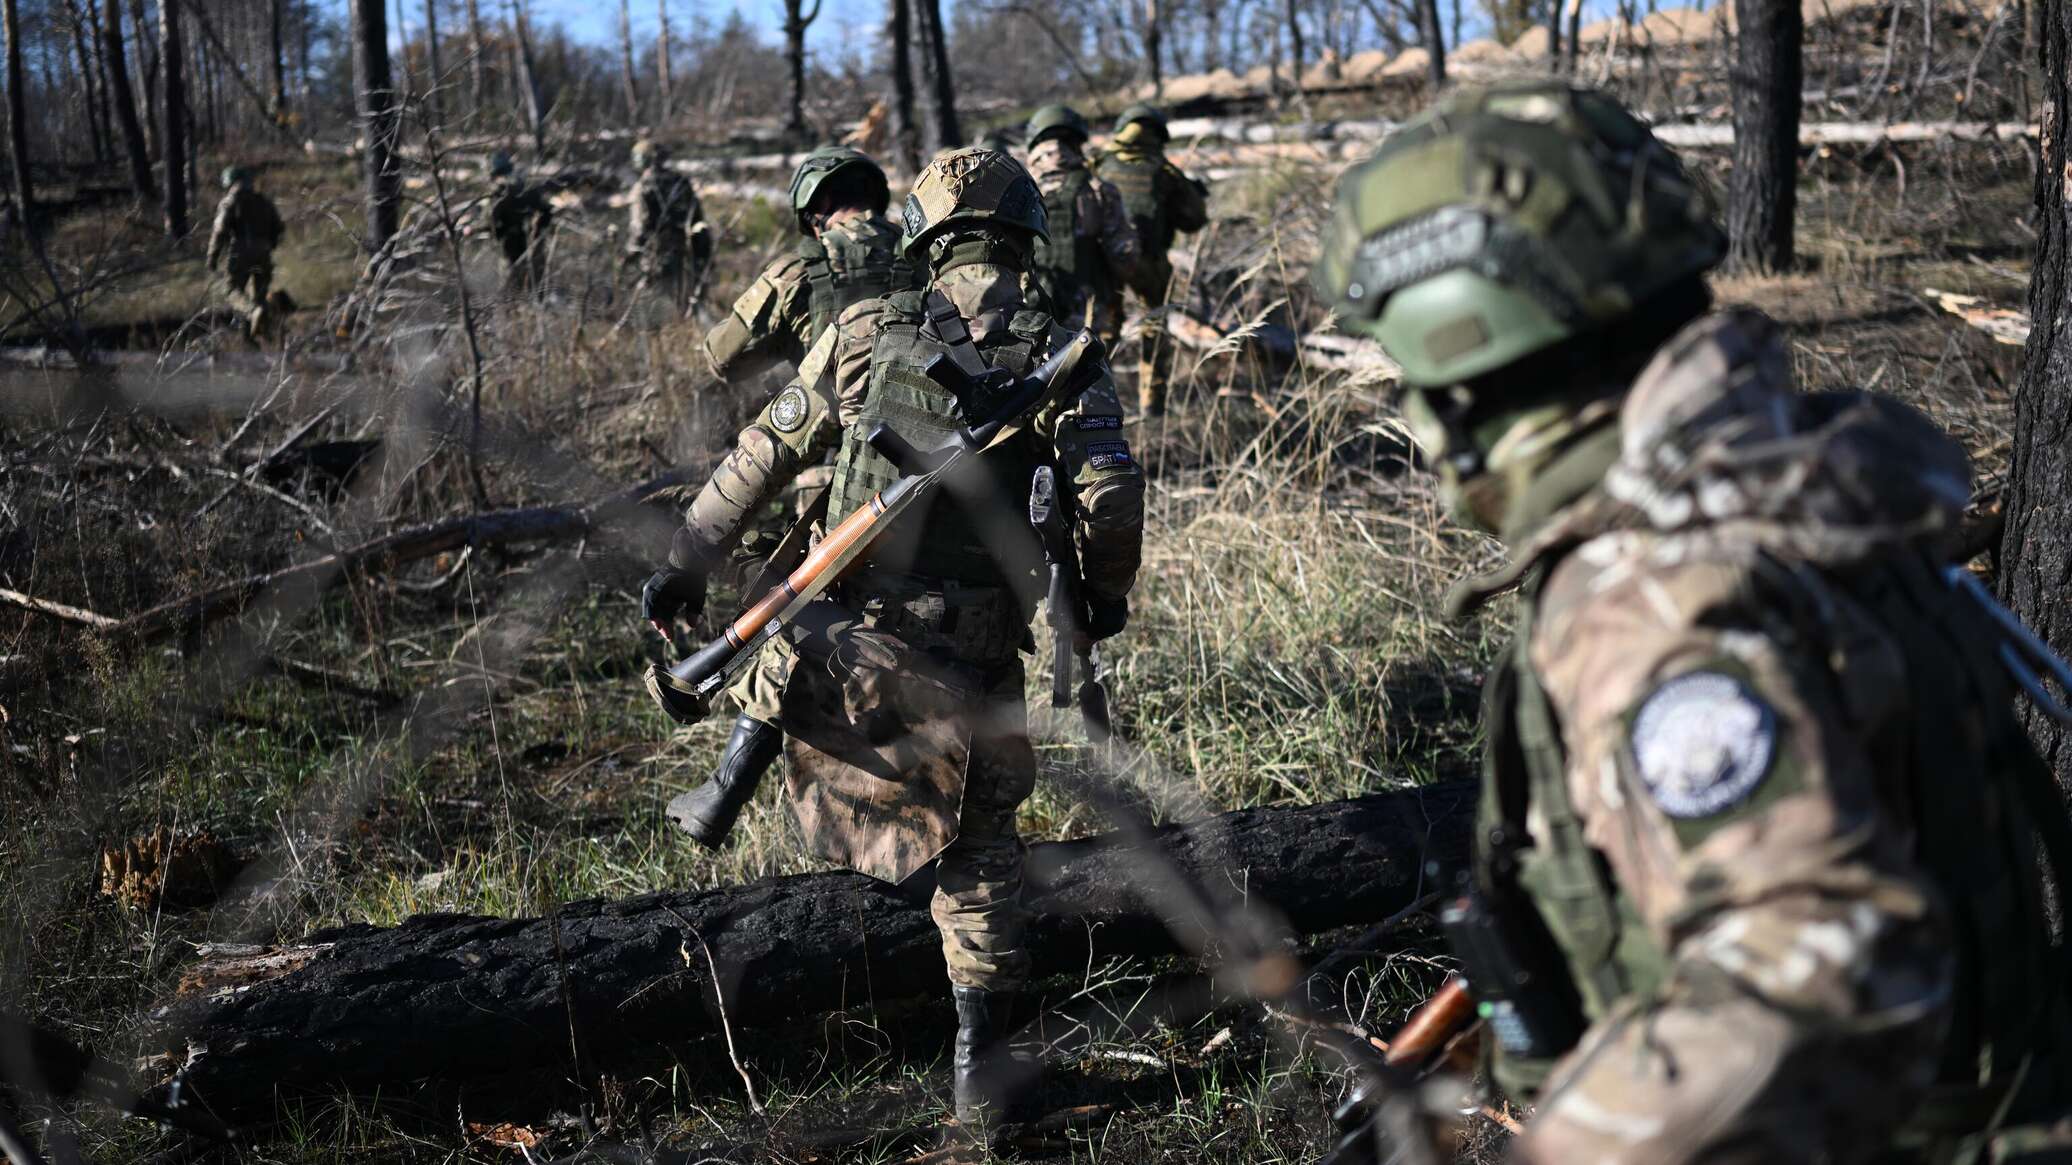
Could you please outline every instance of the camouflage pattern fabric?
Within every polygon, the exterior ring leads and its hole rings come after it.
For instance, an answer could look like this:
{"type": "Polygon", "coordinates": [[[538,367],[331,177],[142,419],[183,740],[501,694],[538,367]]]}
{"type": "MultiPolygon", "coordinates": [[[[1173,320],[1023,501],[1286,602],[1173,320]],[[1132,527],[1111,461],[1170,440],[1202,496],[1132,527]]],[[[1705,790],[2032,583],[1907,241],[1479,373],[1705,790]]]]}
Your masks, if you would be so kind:
{"type": "Polygon", "coordinates": [[[266,332],[270,321],[268,305],[273,274],[272,254],[284,234],[284,224],[270,198],[242,182],[232,187],[219,202],[207,250],[207,264],[212,270],[222,264],[226,290],[231,303],[246,318],[249,333],[255,340],[266,332]]]}
{"type": "MultiPolygon", "coordinates": [[[[1124,207],[1121,194],[1112,183],[1094,177],[1079,187],[1069,219],[1075,238],[1052,238],[1053,247],[1076,246],[1097,262],[1095,270],[1077,273],[1083,296],[1081,302],[1052,304],[1052,309],[1066,324],[1090,326],[1112,348],[1121,325],[1120,292],[1135,275],[1141,254],[1140,238],[1124,207]]],[[[1054,137],[1039,142],[1030,152],[1028,166],[1048,204],[1062,188],[1082,174],[1090,175],[1084,155],[1071,140],[1054,137]]],[[[1055,237],[1060,223],[1051,225],[1055,237]]]]}
{"type": "MultiPolygon", "coordinates": [[[[1139,339],[1139,407],[1152,415],[1163,410],[1171,373],[1172,345],[1166,337],[1162,319],[1150,313],[1166,304],[1174,275],[1169,253],[1176,234],[1197,231],[1207,224],[1206,189],[1163,156],[1162,142],[1133,135],[1129,141],[1119,142],[1092,162],[1093,172],[1120,191],[1126,211],[1138,231],[1140,256],[1127,286],[1147,314],[1139,339]]],[[[1121,289],[1111,292],[1101,312],[1122,318],[1126,312],[1121,289]]]]}
{"type": "MultiPolygon", "coordinates": [[[[817,338],[812,327],[812,291],[808,261],[800,250],[791,250],[769,263],[731,306],[728,317],[706,334],[700,346],[713,375],[730,383],[739,383],[786,362],[796,367],[817,338]]],[[[881,215],[860,212],[832,219],[824,230],[823,247],[837,254],[849,243],[879,240],[888,250],[896,245],[899,229],[881,215]]],[[[874,289],[881,295],[887,288],[874,289]]]]}
{"type": "Polygon", "coordinates": [[[631,191],[627,248],[648,287],[666,294],[681,307],[687,303],[698,272],[711,246],[699,199],[689,179],[666,169],[644,170],[631,191]]]}
{"type": "Polygon", "coordinates": [[[499,180],[495,185],[488,208],[489,225],[503,255],[508,280],[523,288],[539,287],[544,281],[546,254],[545,240],[553,219],[553,209],[540,190],[514,178],[499,180]]]}
{"type": "MultiPolygon", "coordinates": [[[[1920,820],[1909,727],[1924,714],[1976,725],[1963,708],[1912,706],[1906,633],[1864,606],[1865,575],[1934,560],[1937,540],[1956,526],[1970,492],[1964,453],[1911,410],[1879,397],[1797,397],[1779,333],[1763,316],[1743,311],[1703,317],[1662,349],[1623,403],[1620,458],[1602,485],[1517,548],[1514,564],[1470,593],[1478,600],[1522,576],[1532,579],[1523,659],[1554,718],[1553,735],[1497,725],[1489,732],[1553,758],[1557,796],[1532,802],[1526,820],[1535,844],[1518,876],[1568,957],[1594,1022],[1581,1045],[1555,1065],[1516,1153],[1528,1162],[1824,1161],[1869,1159],[1949,1091],[1975,1096],[1976,1074],[2001,1075],[2021,1049],[1995,1047],[1991,1057],[1944,1045],[1952,1015],[1968,1008],[1953,952],[1962,917],[1987,930],[1991,959],[2023,959],[2021,916],[1982,918],[1986,903],[1949,901],[1915,849],[1941,823],[1920,820]],[[1605,928],[1586,925],[1600,893],[1659,959],[1613,961],[1605,928]],[[1562,821],[1578,830],[1585,864],[1562,869],[1562,821]]],[[[2000,841],[1954,838],[1987,862],[2010,861],[2000,841]]],[[[1975,734],[1966,754],[1975,766],[1988,754],[1975,734]]],[[[1974,1104],[1964,1119],[1983,1124],[1992,1109],[1974,1104]]],[[[1941,771],[1926,781],[1972,779],[1941,771]]]]}

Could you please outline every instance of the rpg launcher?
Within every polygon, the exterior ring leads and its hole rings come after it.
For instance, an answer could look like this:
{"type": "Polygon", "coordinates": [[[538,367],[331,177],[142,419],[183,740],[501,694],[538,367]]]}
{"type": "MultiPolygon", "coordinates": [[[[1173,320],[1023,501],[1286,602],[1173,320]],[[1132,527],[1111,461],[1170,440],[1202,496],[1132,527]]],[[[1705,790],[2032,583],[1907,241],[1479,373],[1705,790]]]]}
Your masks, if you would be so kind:
{"type": "Polygon", "coordinates": [[[1034,472],[1029,501],[1029,519],[1041,542],[1048,572],[1047,608],[1052,638],[1052,707],[1060,709],[1078,705],[1089,739],[1100,744],[1113,733],[1106,693],[1099,680],[1097,650],[1085,634],[1089,614],[1081,586],[1080,568],[1071,530],[1071,495],[1058,486],[1053,466],[1043,465],[1034,472]],[[1085,680],[1074,690],[1075,663],[1085,680]]]}
{"type": "Polygon", "coordinates": [[[1045,406],[1085,390],[1102,368],[1102,345],[1084,328],[1041,365],[1022,377],[1000,368],[970,374],[946,354],[936,356],[923,371],[932,380],[955,395],[970,421],[935,449],[918,450],[884,423],[875,425],[865,440],[904,475],[830,530],[791,574],[738,616],[719,637],[673,666],[651,665],[645,678],[648,694],[678,724],[694,724],[708,715],[712,701],[755,657],[762,644],[793,624],[812,602],[856,565],[880,536],[969,463],[1018,435],[1045,406]]]}

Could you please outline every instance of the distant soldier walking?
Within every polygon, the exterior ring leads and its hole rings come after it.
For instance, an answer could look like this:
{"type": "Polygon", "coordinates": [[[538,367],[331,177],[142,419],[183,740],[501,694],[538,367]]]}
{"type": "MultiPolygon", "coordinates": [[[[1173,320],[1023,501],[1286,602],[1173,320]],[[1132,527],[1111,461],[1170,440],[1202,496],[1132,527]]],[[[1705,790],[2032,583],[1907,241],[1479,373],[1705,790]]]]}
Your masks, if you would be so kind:
{"type": "Polygon", "coordinates": [[[1142,252],[1139,237],[1118,188],[1090,173],[1083,152],[1090,133],[1084,117],[1066,105],[1049,105],[1035,112],[1028,125],[1028,166],[1043,195],[1051,240],[1038,244],[1034,258],[1036,279],[1049,302],[1049,311],[1069,326],[1090,326],[1112,349],[1121,323],[1120,295],[1137,270],[1142,252]]]}
{"type": "Polygon", "coordinates": [[[273,274],[272,254],[284,234],[284,224],[273,202],[255,188],[253,172],[241,165],[224,168],[221,178],[226,193],[219,202],[207,251],[207,268],[223,272],[231,302],[246,316],[248,337],[255,342],[264,338],[272,326],[268,304],[273,274]]]}
{"type": "Polygon", "coordinates": [[[493,189],[489,205],[489,224],[504,258],[507,289],[537,290],[544,287],[547,252],[546,239],[553,225],[554,210],[540,190],[522,179],[508,153],[499,149],[490,161],[493,189]]]}
{"type": "MultiPolygon", "coordinates": [[[[1167,121],[1154,106],[1140,103],[1125,109],[1115,122],[1112,147],[1092,161],[1093,172],[1120,191],[1126,211],[1138,230],[1140,258],[1129,284],[1148,313],[1139,340],[1138,399],[1141,413],[1152,417],[1164,413],[1172,354],[1158,310],[1165,305],[1173,275],[1168,254],[1176,234],[1196,232],[1207,224],[1206,184],[1184,173],[1163,155],[1168,138],[1167,121]]],[[[1119,319],[1123,309],[1117,292],[1109,308],[1119,319]]]]}
{"type": "Polygon", "coordinates": [[[631,159],[639,175],[631,193],[626,259],[638,269],[645,287],[665,293],[680,312],[687,309],[713,245],[696,191],[687,177],[668,169],[666,151],[659,144],[643,139],[634,145],[631,159]]]}

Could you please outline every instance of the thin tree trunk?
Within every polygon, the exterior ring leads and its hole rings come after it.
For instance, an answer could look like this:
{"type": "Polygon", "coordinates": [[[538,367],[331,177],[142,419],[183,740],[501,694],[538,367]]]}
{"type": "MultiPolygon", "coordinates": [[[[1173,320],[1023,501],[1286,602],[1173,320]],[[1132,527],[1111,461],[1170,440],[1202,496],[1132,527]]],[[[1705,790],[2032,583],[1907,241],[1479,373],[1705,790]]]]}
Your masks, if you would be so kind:
{"type": "Polygon", "coordinates": [[[671,50],[671,38],[668,14],[668,0],[657,0],[658,29],[655,48],[657,75],[658,108],[656,119],[658,123],[666,122],[673,109],[673,84],[671,50]]]}
{"type": "Polygon", "coordinates": [[[909,0],[888,0],[887,36],[892,79],[892,130],[896,151],[907,173],[916,173],[920,165],[920,142],[915,110],[915,91],[911,55],[911,26],[909,0]]]}
{"type": "Polygon", "coordinates": [[[442,95],[444,76],[440,53],[440,44],[436,0],[424,0],[425,38],[427,69],[426,98],[427,114],[431,125],[440,126],[444,123],[442,95]]]}
{"type": "Polygon", "coordinates": [[[1298,16],[1298,0],[1285,0],[1285,22],[1291,54],[1289,77],[1291,88],[1298,96],[1302,90],[1302,79],[1305,66],[1306,48],[1302,29],[1298,16]]]}
{"type": "Polygon", "coordinates": [[[1566,27],[1563,45],[1563,73],[1571,78],[1577,76],[1580,47],[1581,16],[1583,0],[1567,0],[1566,27]]]}
{"type": "Polygon", "coordinates": [[[1428,55],[1427,71],[1429,84],[1435,94],[1444,86],[1446,77],[1446,39],[1443,32],[1438,0],[1415,0],[1420,40],[1428,55]]]}
{"type": "Polygon", "coordinates": [[[785,0],[785,19],[784,26],[789,86],[788,117],[786,125],[786,136],[795,141],[805,141],[810,132],[805,119],[803,109],[805,82],[805,38],[807,30],[820,13],[820,0],[815,0],[810,11],[806,10],[803,0],[785,0]]]}
{"type": "Polygon", "coordinates": [[[66,19],[70,27],[72,44],[78,68],[87,133],[95,164],[104,164],[108,156],[108,144],[103,135],[104,119],[95,78],[95,67],[88,43],[88,20],[76,0],[66,0],[66,19]]]}
{"type": "Polygon", "coordinates": [[[1563,0],[1546,0],[1547,4],[1544,26],[1548,35],[1549,70],[1558,73],[1561,68],[1563,57],[1562,46],[1563,42],[1562,29],[1563,0]]]}
{"type": "Polygon", "coordinates": [[[1796,199],[1796,171],[1801,109],[1803,16],[1799,0],[1735,0],[1737,53],[1732,78],[1735,143],[1727,212],[1731,263],[1738,268],[1773,274],[1787,269],[1793,260],[1796,199]]]}
{"type": "Polygon", "coordinates": [[[285,0],[268,0],[268,33],[270,73],[270,112],[277,122],[285,116],[287,104],[286,62],[283,25],[285,0]]]}
{"type": "Polygon", "coordinates": [[[1158,0],[1145,0],[1143,42],[1149,81],[1153,88],[1154,98],[1163,97],[1163,77],[1161,7],[1158,0]]]}
{"type": "Polygon", "coordinates": [[[627,122],[628,126],[638,126],[640,118],[638,85],[635,71],[630,20],[630,0],[619,0],[619,24],[622,76],[627,122]]]}
{"type": "Polygon", "coordinates": [[[129,0],[129,15],[140,58],[140,86],[144,95],[142,113],[148,146],[153,157],[163,158],[160,73],[159,57],[156,39],[147,20],[144,0],[129,0]]]}
{"type": "Polygon", "coordinates": [[[160,137],[162,157],[164,195],[161,200],[167,236],[177,239],[185,236],[188,230],[187,171],[189,160],[186,99],[184,81],[185,56],[179,20],[180,0],[159,0],[159,60],[163,81],[160,103],[163,119],[160,137]]]}
{"type": "Polygon", "coordinates": [[[485,70],[488,53],[478,0],[466,0],[465,9],[469,42],[469,75],[471,110],[474,117],[479,120],[487,104],[487,85],[485,70]]]}
{"type": "Polygon", "coordinates": [[[953,148],[964,143],[956,105],[954,79],[948,58],[946,30],[941,17],[940,0],[915,0],[927,54],[927,73],[931,88],[931,104],[934,117],[934,149],[953,148]]]}
{"type": "Polygon", "coordinates": [[[1199,0],[1203,32],[1203,71],[1213,72],[1225,63],[1221,44],[1223,0],[1199,0]]]}
{"type": "Polygon", "coordinates": [[[388,46],[386,5],[383,0],[352,0],[353,61],[357,108],[365,141],[364,168],[366,231],[365,247],[376,252],[392,238],[399,224],[400,184],[394,153],[399,120],[388,46]]]}
{"type": "MultiPolygon", "coordinates": [[[[2001,551],[2001,596],[2016,613],[2061,656],[2072,654],[2072,604],[2066,601],[2065,579],[2072,576],[2072,327],[2072,223],[2072,157],[2066,127],[2072,119],[2072,5],[2036,3],[2041,62],[2041,164],[2036,173],[2034,191],[2038,245],[2033,265],[2028,305],[2032,324],[2015,399],[2014,436],[2001,551]]],[[[2063,789],[2072,790],[2072,733],[2025,700],[2019,710],[2032,739],[2063,789]]]]}
{"type": "Polygon", "coordinates": [[[544,117],[531,44],[524,11],[519,0],[509,0],[514,42],[515,71],[525,114],[528,133],[532,140],[535,160],[544,160],[544,117]]]}
{"type": "Polygon", "coordinates": [[[25,229],[29,227],[33,205],[33,189],[27,133],[25,85],[18,0],[0,0],[0,32],[4,32],[9,158],[13,179],[13,194],[20,222],[25,229]]]}
{"type": "Polygon", "coordinates": [[[122,22],[122,0],[103,0],[101,35],[111,101],[124,144],[133,188],[140,202],[156,202],[159,194],[154,188],[147,145],[127,69],[122,22]]]}

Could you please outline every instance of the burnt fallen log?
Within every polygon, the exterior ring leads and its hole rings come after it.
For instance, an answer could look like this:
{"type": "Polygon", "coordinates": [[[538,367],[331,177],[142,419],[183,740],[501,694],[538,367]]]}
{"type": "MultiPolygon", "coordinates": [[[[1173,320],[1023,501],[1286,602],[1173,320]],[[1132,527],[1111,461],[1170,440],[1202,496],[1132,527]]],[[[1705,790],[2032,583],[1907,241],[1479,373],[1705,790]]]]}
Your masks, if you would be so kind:
{"type": "MultiPolygon", "coordinates": [[[[391,929],[351,925],[282,947],[209,949],[154,1018],[182,1094],[227,1117],[263,1113],[284,1093],[326,1090],[396,1093],[419,1085],[499,1078],[518,1070],[570,1071],[581,1056],[581,1075],[654,1062],[666,1048],[719,1032],[793,1023],[809,1015],[948,995],[939,940],[928,913],[928,872],[899,887],[842,871],[771,878],[742,886],[569,903],[545,920],[427,914],[391,929]]],[[[1474,806],[1473,782],[1455,782],[1308,807],[1247,809],[1156,832],[1174,867],[1226,900],[1268,904],[1294,936],[1387,920],[1427,892],[1426,860],[1454,861],[1464,852],[1474,806]]],[[[1167,917],[1177,899],[1139,852],[1109,835],[1029,848],[1030,946],[1038,976],[1081,973],[1092,958],[1175,956],[1207,928],[1200,919],[1167,917]]]]}

